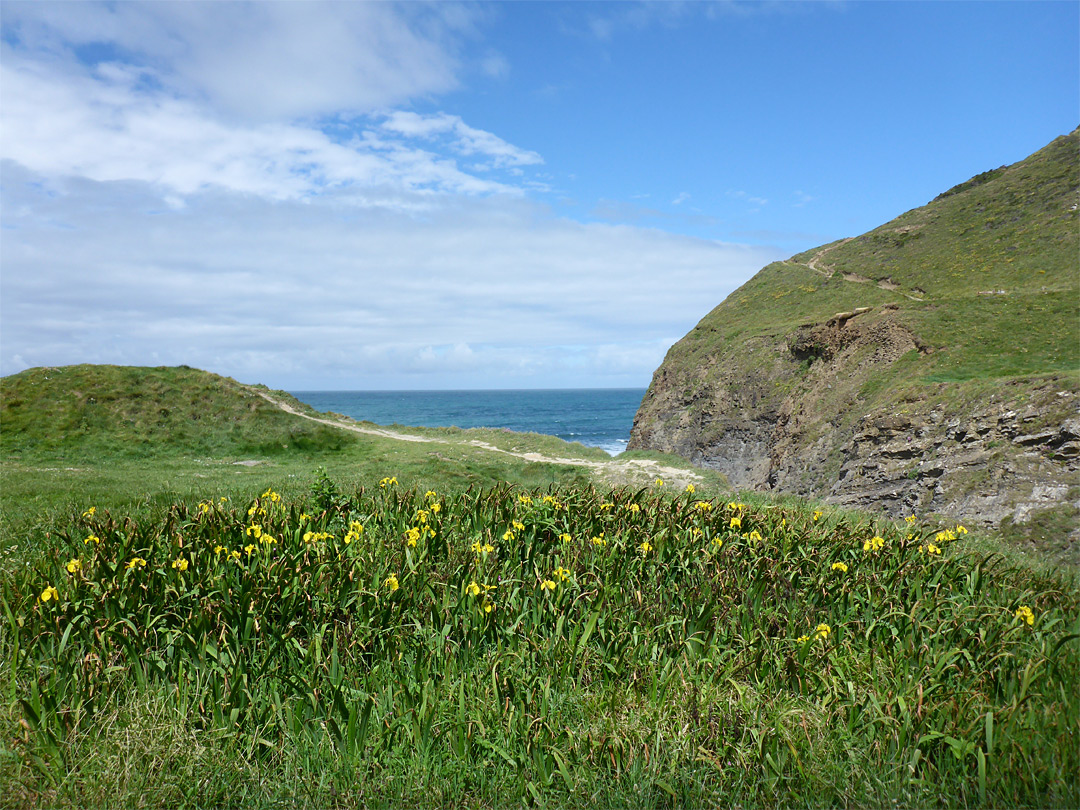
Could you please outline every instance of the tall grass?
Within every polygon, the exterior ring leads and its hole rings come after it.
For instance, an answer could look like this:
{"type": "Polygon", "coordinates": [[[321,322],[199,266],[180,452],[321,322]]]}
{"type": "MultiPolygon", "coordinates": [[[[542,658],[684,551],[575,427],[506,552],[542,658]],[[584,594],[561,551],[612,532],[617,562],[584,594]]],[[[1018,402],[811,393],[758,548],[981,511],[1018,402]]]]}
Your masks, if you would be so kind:
{"type": "Polygon", "coordinates": [[[881,523],[787,506],[716,502],[659,486],[635,490],[476,488],[452,495],[401,489],[391,478],[346,496],[323,477],[305,498],[283,498],[271,489],[250,502],[175,503],[160,520],[140,522],[89,507],[2,584],[5,738],[17,738],[0,767],[10,804],[380,805],[507,804],[664,806],[674,804],[820,805],[1075,806],[1080,802],[1080,700],[1077,696],[1080,605],[1075,586],[961,550],[963,528],[881,523]]]}

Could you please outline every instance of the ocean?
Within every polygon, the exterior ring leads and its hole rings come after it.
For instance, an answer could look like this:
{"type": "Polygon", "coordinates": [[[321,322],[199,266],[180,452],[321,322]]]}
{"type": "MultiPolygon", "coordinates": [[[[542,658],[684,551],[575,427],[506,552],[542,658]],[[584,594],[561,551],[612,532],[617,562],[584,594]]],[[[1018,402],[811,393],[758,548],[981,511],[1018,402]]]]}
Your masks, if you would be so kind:
{"type": "Polygon", "coordinates": [[[514,431],[546,434],[600,448],[615,456],[626,448],[635,415],[646,389],[625,389],[501,390],[443,391],[291,391],[295,397],[319,411],[331,411],[382,425],[473,428],[504,428],[514,431]]]}

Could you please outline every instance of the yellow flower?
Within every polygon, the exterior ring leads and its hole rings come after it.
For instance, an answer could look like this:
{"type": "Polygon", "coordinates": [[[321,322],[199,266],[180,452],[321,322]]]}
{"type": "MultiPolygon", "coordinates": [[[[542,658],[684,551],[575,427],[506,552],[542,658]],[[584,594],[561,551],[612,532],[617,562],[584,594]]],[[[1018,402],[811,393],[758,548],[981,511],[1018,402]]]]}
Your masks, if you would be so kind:
{"type": "Polygon", "coordinates": [[[245,531],[245,534],[250,537],[253,537],[257,539],[261,536],[262,532],[261,526],[253,524],[247,527],[245,531]]]}
{"type": "Polygon", "coordinates": [[[395,485],[398,483],[396,477],[386,477],[381,479],[379,483],[380,488],[386,489],[389,486],[395,485]]]}
{"type": "Polygon", "coordinates": [[[712,544],[716,546],[717,550],[721,549],[723,544],[722,538],[717,537],[712,538],[712,544]]]}
{"type": "Polygon", "coordinates": [[[689,482],[686,486],[685,491],[690,494],[692,494],[695,492],[695,488],[693,484],[689,482]]]}
{"type": "Polygon", "coordinates": [[[878,551],[882,549],[885,542],[883,537],[875,536],[864,542],[863,548],[864,552],[873,551],[878,551]]]}
{"type": "Polygon", "coordinates": [[[632,514],[640,514],[640,507],[637,503],[633,503],[628,505],[627,510],[632,514]]]}
{"type": "Polygon", "coordinates": [[[512,521],[512,528],[517,531],[523,531],[525,528],[524,524],[516,520],[512,521]]]}
{"type": "Polygon", "coordinates": [[[842,562],[836,562],[831,565],[831,570],[838,571],[845,574],[848,570],[848,566],[842,562]]]}
{"type": "Polygon", "coordinates": [[[224,551],[228,551],[227,550],[224,546],[220,545],[216,545],[213,550],[215,554],[219,554],[224,551]]]}
{"type": "Polygon", "coordinates": [[[502,536],[503,540],[508,542],[514,540],[514,535],[511,530],[507,530],[502,536]]]}
{"type": "Polygon", "coordinates": [[[417,512],[416,519],[417,523],[422,524],[426,524],[429,518],[429,514],[427,510],[420,510],[417,512]]]}
{"type": "Polygon", "coordinates": [[[96,506],[92,506],[82,513],[82,517],[86,518],[94,516],[96,512],[96,506]]]}
{"type": "Polygon", "coordinates": [[[531,505],[532,501],[531,497],[523,494],[518,496],[518,501],[524,505],[531,505]]]}
{"type": "Polygon", "coordinates": [[[657,487],[661,487],[665,484],[661,478],[657,478],[656,480],[655,478],[655,484],[657,487]]]}
{"type": "Polygon", "coordinates": [[[474,597],[480,594],[481,589],[474,580],[466,588],[466,593],[470,596],[474,597]]]}
{"type": "Polygon", "coordinates": [[[958,524],[955,528],[955,533],[958,535],[964,535],[968,534],[968,530],[962,525],[958,524]]]}
{"type": "Polygon", "coordinates": [[[388,587],[391,592],[395,591],[400,588],[396,574],[391,574],[385,579],[384,584],[388,587]]]}
{"type": "Polygon", "coordinates": [[[489,600],[485,598],[483,605],[483,609],[486,614],[490,614],[494,609],[494,604],[489,600]]]}
{"type": "Polygon", "coordinates": [[[92,534],[83,540],[84,544],[88,544],[92,543],[96,545],[101,543],[100,538],[92,534]]]}
{"type": "Polygon", "coordinates": [[[59,595],[57,589],[50,585],[43,590],[40,596],[40,600],[43,602],[47,602],[51,600],[59,602],[59,595]]]}
{"type": "Polygon", "coordinates": [[[66,569],[69,574],[74,574],[82,569],[82,565],[81,561],[77,558],[72,558],[66,565],[66,569]]]}
{"type": "Polygon", "coordinates": [[[599,536],[594,536],[589,540],[593,544],[602,547],[606,546],[607,542],[605,538],[605,533],[601,532],[599,536]]]}
{"type": "Polygon", "coordinates": [[[429,500],[433,500],[437,498],[436,491],[429,490],[425,492],[424,498],[429,500]]]}
{"type": "Polygon", "coordinates": [[[129,571],[137,567],[142,568],[146,566],[147,564],[146,560],[140,557],[134,557],[126,563],[126,567],[129,571]]]}
{"type": "Polygon", "coordinates": [[[410,528],[405,533],[406,542],[409,547],[416,547],[418,541],[420,537],[420,530],[416,528],[410,528]]]}
{"type": "Polygon", "coordinates": [[[824,639],[830,635],[832,631],[831,627],[828,625],[823,623],[818,625],[815,632],[815,635],[824,639]]]}
{"type": "Polygon", "coordinates": [[[311,515],[306,513],[302,512],[298,518],[300,522],[305,522],[311,519],[311,515]]]}
{"type": "Polygon", "coordinates": [[[703,530],[699,527],[693,527],[691,530],[691,536],[693,540],[703,535],[703,530]]]}
{"type": "Polygon", "coordinates": [[[223,496],[219,498],[219,502],[222,503],[226,503],[228,500],[228,498],[223,496]]]}
{"type": "Polygon", "coordinates": [[[605,502],[600,503],[600,511],[607,511],[613,509],[614,505],[613,503],[605,502]]]}
{"type": "Polygon", "coordinates": [[[569,577],[571,573],[569,570],[562,567],[558,567],[553,573],[554,576],[558,577],[559,581],[564,582],[569,577]]]}
{"type": "Polygon", "coordinates": [[[814,522],[818,521],[823,515],[823,512],[819,510],[815,510],[812,515],[812,518],[814,522]]]}
{"type": "Polygon", "coordinates": [[[805,635],[803,635],[799,637],[798,636],[797,643],[802,644],[809,640],[809,636],[805,635]]]}
{"type": "Polygon", "coordinates": [[[570,543],[572,540],[572,536],[568,533],[564,533],[559,535],[559,539],[564,543],[570,543]]]}
{"type": "Polygon", "coordinates": [[[646,540],[637,548],[641,551],[643,555],[647,553],[652,550],[653,546],[646,540]]]}
{"type": "Polygon", "coordinates": [[[730,519],[729,525],[731,529],[737,529],[741,528],[741,517],[735,516],[730,519]]]}
{"type": "Polygon", "coordinates": [[[750,542],[761,542],[763,539],[762,535],[756,530],[752,530],[749,534],[747,538],[750,542]]]}
{"type": "Polygon", "coordinates": [[[240,550],[235,549],[229,552],[229,558],[236,560],[239,560],[241,554],[240,550]]]}
{"type": "Polygon", "coordinates": [[[210,510],[211,504],[207,502],[200,502],[198,505],[198,511],[202,514],[207,514],[210,510]]]}
{"type": "Polygon", "coordinates": [[[1026,605],[1021,605],[1015,612],[1016,617],[1030,626],[1033,625],[1035,618],[1033,611],[1026,605]]]}
{"type": "Polygon", "coordinates": [[[541,590],[554,591],[556,587],[556,583],[549,579],[541,582],[540,586],[541,590]]]}
{"type": "Polygon", "coordinates": [[[441,504],[437,503],[432,503],[430,506],[430,511],[434,514],[438,514],[441,510],[441,504]]]}
{"type": "Polygon", "coordinates": [[[178,557],[171,563],[171,567],[180,571],[183,572],[187,570],[189,566],[189,562],[186,558],[178,557]]]}
{"type": "Polygon", "coordinates": [[[256,547],[256,544],[250,544],[244,547],[245,553],[250,556],[253,551],[256,547]]]}
{"type": "Polygon", "coordinates": [[[700,501],[695,504],[695,508],[699,511],[704,513],[712,510],[712,503],[708,501],[700,501]]]}

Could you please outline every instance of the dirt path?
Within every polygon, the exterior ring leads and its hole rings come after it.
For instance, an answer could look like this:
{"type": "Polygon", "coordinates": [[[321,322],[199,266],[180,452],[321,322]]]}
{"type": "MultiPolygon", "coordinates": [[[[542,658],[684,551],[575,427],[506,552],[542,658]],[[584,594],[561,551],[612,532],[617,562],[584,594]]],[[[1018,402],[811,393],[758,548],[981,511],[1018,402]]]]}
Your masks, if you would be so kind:
{"type": "Polygon", "coordinates": [[[576,458],[551,457],[535,452],[521,452],[503,449],[479,440],[454,441],[449,439],[411,435],[380,427],[366,427],[350,420],[344,421],[313,416],[302,412],[285,402],[278,400],[265,391],[255,388],[248,388],[251,392],[258,395],[283,411],[302,418],[332,427],[393,440],[436,444],[446,446],[465,445],[518,458],[528,462],[568,465],[588,468],[600,480],[614,485],[652,483],[656,478],[660,478],[670,485],[681,488],[690,483],[698,483],[703,477],[692,471],[668,466],[652,460],[638,459],[599,461],[576,458]]]}
{"type": "MultiPolygon", "coordinates": [[[[821,265],[822,258],[830,251],[850,241],[854,237],[848,237],[836,243],[820,249],[810,258],[805,262],[799,262],[789,259],[784,262],[807,268],[827,279],[831,278],[835,274],[835,270],[829,265],[821,265]]],[[[881,279],[875,285],[881,289],[900,294],[913,301],[922,301],[926,299],[905,292],[889,279],[881,279]]],[[[872,279],[853,274],[843,274],[844,281],[855,283],[871,283],[872,279]]]]}

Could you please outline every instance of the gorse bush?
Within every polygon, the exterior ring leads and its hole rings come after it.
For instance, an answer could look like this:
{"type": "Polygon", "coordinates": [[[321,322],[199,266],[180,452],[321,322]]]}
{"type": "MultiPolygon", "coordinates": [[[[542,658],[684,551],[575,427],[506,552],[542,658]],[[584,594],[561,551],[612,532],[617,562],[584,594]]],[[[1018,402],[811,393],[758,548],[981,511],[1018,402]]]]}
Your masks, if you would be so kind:
{"type": "MultiPolygon", "coordinates": [[[[333,784],[307,796],[313,802],[440,804],[457,797],[480,803],[820,803],[1075,806],[1078,795],[1078,600],[1074,589],[959,550],[964,527],[897,526],[788,506],[717,502],[655,486],[639,490],[477,488],[454,496],[400,489],[393,477],[346,498],[321,474],[306,501],[287,501],[271,489],[243,505],[222,498],[174,505],[162,520],[144,524],[90,506],[34,561],[2,584],[8,625],[3,644],[13,696],[30,728],[23,757],[35,774],[69,774],[106,730],[99,721],[143,695],[158,695],[198,739],[239,744],[265,773],[326,769],[333,784]]],[[[157,801],[215,802],[214,797],[158,785],[157,801]]],[[[298,799],[299,783],[278,785],[274,797],[298,799]]]]}

